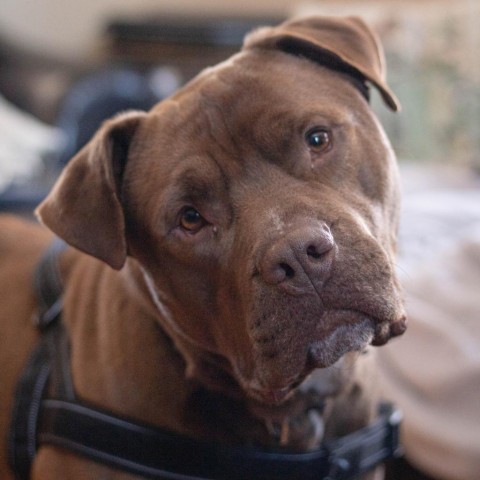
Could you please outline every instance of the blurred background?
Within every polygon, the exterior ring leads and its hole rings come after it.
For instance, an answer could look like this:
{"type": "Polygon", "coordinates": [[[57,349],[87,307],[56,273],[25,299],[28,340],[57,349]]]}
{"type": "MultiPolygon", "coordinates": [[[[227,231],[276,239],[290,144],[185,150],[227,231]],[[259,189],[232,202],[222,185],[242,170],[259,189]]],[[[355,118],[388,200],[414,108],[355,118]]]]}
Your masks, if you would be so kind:
{"type": "Polygon", "coordinates": [[[464,167],[480,171],[480,63],[477,58],[480,45],[480,2],[476,0],[387,0],[377,1],[343,0],[306,1],[296,0],[249,0],[235,1],[213,0],[86,0],[79,2],[66,2],[62,0],[0,0],[0,95],[15,106],[48,125],[66,128],[71,114],[94,95],[111,95],[111,104],[104,100],[105,114],[123,94],[118,106],[122,109],[136,103],[141,108],[168,94],[203,68],[225,58],[239,48],[244,33],[258,25],[275,23],[288,17],[311,14],[357,14],[363,16],[379,33],[386,49],[389,82],[403,104],[403,113],[394,116],[381,107],[375,106],[401,160],[464,167]]]}
{"type": "Polygon", "coordinates": [[[58,0],[0,0],[0,209],[29,214],[69,159],[91,136],[103,119],[128,108],[146,109],[174,91],[205,67],[219,62],[238,50],[246,33],[258,25],[275,24],[289,17],[313,14],[362,16],[379,34],[386,52],[389,84],[400,99],[404,110],[396,115],[387,110],[374,93],[373,106],[384,125],[399,158],[404,194],[398,266],[413,324],[408,333],[411,339],[383,349],[383,383],[386,394],[398,399],[407,414],[405,434],[408,459],[435,478],[471,480],[480,476],[480,420],[479,416],[480,378],[480,197],[480,1],[476,0],[309,0],[84,0],[77,2],[58,0]],[[461,371],[471,372],[465,392],[473,389],[463,400],[463,409],[457,408],[458,378],[461,371]],[[431,390],[425,378],[433,375],[441,383],[431,390]],[[427,348],[419,339],[432,337],[436,340],[427,348]],[[447,351],[448,369],[443,362],[447,351]]]}

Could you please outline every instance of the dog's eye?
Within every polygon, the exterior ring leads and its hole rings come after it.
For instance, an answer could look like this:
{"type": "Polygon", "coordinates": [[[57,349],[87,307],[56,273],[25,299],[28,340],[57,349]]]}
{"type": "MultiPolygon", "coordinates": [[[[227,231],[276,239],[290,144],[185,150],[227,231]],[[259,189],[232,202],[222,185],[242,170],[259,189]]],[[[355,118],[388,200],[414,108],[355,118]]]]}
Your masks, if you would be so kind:
{"type": "Polygon", "coordinates": [[[180,222],[180,226],[186,231],[191,233],[195,233],[205,226],[207,222],[195,208],[191,207],[186,207],[181,211],[180,222]]]}
{"type": "Polygon", "coordinates": [[[316,128],[306,133],[306,141],[308,146],[313,152],[318,153],[322,153],[328,150],[331,146],[331,139],[330,132],[323,128],[316,128]]]}

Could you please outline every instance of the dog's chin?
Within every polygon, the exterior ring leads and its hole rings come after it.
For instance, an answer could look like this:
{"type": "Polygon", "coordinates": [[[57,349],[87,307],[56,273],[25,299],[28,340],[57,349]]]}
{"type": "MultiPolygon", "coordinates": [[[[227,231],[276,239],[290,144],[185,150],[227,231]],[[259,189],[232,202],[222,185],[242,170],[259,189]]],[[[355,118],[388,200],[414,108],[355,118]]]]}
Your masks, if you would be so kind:
{"type": "Polygon", "coordinates": [[[376,322],[366,315],[359,312],[348,310],[337,310],[327,312],[322,315],[319,330],[311,333],[312,339],[307,347],[301,350],[308,352],[305,357],[278,358],[273,362],[264,365],[260,371],[262,375],[257,378],[243,379],[239,382],[248,397],[264,404],[273,406],[280,405],[289,399],[295,390],[311,372],[317,369],[324,370],[336,364],[349,352],[360,352],[366,349],[375,338],[377,331],[376,322]],[[289,371],[288,377],[282,379],[279,373],[289,371]],[[296,371],[290,367],[297,365],[296,371]]]}
{"type": "Polygon", "coordinates": [[[292,389],[280,405],[271,404],[251,398],[246,404],[250,413],[264,424],[268,430],[271,446],[287,447],[293,450],[304,451],[314,448],[320,444],[323,438],[324,430],[323,414],[325,406],[325,398],[312,389],[298,388],[292,389]]]}
{"type": "MultiPolygon", "coordinates": [[[[311,367],[316,368],[325,368],[334,364],[348,352],[362,351],[370,344],[375,337],[375,322],[367,316],[356,314],[356,322],[342,323],[321,338],[315,341],[310,345],[308,362],[311,367]]],[[[335,316],[344,314],[340,311],[335,313],[335,316]]],[[[348,312],[348,316],[352,316],[352,312],[348,312]]]]}

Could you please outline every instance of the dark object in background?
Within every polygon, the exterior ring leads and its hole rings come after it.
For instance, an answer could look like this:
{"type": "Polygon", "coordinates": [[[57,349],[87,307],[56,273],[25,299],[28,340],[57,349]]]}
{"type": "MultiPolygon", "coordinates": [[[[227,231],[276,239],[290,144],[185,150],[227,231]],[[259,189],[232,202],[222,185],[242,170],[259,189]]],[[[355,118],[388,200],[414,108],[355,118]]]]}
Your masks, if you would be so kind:
{"type": "Polygon", "coordinates": [[[106,35],[109,40],[110,50],[110,56],[113,61],[135,65],[139,68],[161,64],[176,68],[185,80],[189,80],[205,67],[217,64],[237,52],[242,44],[244,36],[257,27],[277,24],[285,19],[281,17],[254,17],[250,18],[234,17],[201,17],[159,17],[153,18],[139,19],[135,21],[128,19],[119,19],[112,21],[107,28],[106,35]]]}
{"type": "Polygon", "coordinates": [[[122,111],[134,109],[141,110],[148,110],[165,96],[171,93],[180,86],[180,82],[174,73],[165,68],[148,75],[127,69],[106,70],[90,76],[77,84],[67,96],[59,115],[58,126],[66,135],[66,146],[59,156],[59,162],[62,167],[88,142],[103,121],[122,111]],[[162,86],[162,77],[167,84],[162,86]]]}

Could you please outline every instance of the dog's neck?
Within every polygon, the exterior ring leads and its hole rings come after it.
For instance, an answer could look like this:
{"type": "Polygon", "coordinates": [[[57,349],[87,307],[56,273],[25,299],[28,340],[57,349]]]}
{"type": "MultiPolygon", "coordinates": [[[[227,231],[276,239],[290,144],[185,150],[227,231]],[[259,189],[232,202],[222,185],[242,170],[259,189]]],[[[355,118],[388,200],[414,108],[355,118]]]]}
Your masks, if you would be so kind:
{"type": "Polygon", "coordinates": [[[157,304],[143,272],[136,262],[130,260],[122,272],[114,271],[100,263],[82,255],[69,276],[66,293],[70,298],[66,303],[65,322],[71,333],[72,345],[72,376],[79,397],[112,411],[198,438],[243,443],[247,442],[267,446],[283,446],[302,450],[317,446],[323,438],[324,429],[322,413],[326,404],[327,415],[334,407],[332,400],[323,398],[314,390],[299,390],[289,401],[278,407],[262,405],[246,398],[228,372],[225,361],[188,343],[188,338],[172,341],[172,335],[163,327],[171,319],[159,318],[165,314],[157,304]],[[86,309],[93,313],[88,319],[79,315],[85,308],[77,308],[81,298],[74,298],[76,292],[89,282],[87,275],[95,275],[109,285],[116,284],[116,297],[99,299],[112,289],[103,289],[101,283],[92,294],[92,303],[86,309]],[[97,315],[94,309],[103,304],[109,304],[109,315],[97,315]]]}

